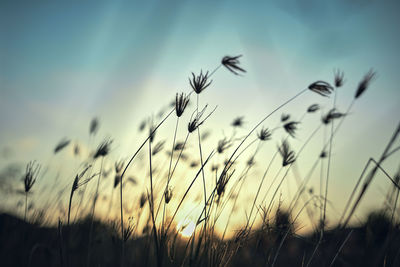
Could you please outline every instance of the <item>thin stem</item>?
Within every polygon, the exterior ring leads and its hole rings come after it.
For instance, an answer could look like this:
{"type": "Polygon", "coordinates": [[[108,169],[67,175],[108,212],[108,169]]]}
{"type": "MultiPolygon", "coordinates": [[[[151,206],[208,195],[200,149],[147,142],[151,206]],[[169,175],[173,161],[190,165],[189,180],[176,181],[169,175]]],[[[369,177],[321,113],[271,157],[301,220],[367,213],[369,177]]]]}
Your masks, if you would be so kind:
{"type": "MultiPolygon", "coordinates": [[[[205,214],[207,214],[207,199],[206,186],[204,170],[203,168],[201,169],[203,182],[204,204],[205,214]]],[[[200,130],[200,126],[197,127],[198,139],[199,149],[201,165],[203,165],[202,149],[201,142],[200,130]]],[[[199,94],[197,94],[197,113],[198,115],[199,101],[199,94]]],[[[206,232],[207,218],[205,218],[205,224],[204,233],[206,232]]]]}
{"type": "Polygon", "coordinates": [[[212,156],[215,154],[214,151],[212,151],[201,167],[185,192],[178,205],[170,221],[166,230],[166,234],[167,233],[178,211],[183,202],[190,190],[196,180],[200,174],[204,167],[212,156]]]}
{"type": "Polygon", "coordinates": [[[354,230],[355,229],[352,229],[347,236],[340,247],[339,248],[337,252],[332,260],[330,264],[330,266],[334,266],[333,265],[340,253],[344,246],[347,242],[354,230]]]}
{"type": "MultiPolygon", "coordinates": [[[[124,169],[121,175],[120,180],[120,209],[121,229],[121,237],[123,241],[124,235],[123,212],[123,207],[122,203],[123,199],[123,193],[122,186],[123,178],[128,168],[132,162],[139,152],[154,133],[167,119],[175,110],[175,108],[173,108],[164,118],[153,130],[140,146],[130,159],[124,169]]],[[[121,247],[121,266],[123,266],[124,252],[124,242],[122,242],[121,247]]]]}
{"type": "Polygon", "coordinates": [[[25,194],[25,211],[24,220],[26,223],[27,211],[27,207],[28,199],[27,201],[28,197],[28,193],[26,191],[25,194]]]}
{"type": "MultiPolygon", "coordinates": [[[[326,213],[326,207],[328,195],[328,189],[329,181],[330,169],[332,154],[333,133],[334,131],[334,120],[332,120],[331,123],[331,130],[329,144],[329,150],[328,161],[326,178],[325,191],[323,215],[322,222],[325,227],[326,213]]],[[[335,90],[334,96],[333,109],[337,108],[336,107],[337,90],[335,90]]],[[[324,231],[324,227],[323,226],[322,231],[324,231]]]]}

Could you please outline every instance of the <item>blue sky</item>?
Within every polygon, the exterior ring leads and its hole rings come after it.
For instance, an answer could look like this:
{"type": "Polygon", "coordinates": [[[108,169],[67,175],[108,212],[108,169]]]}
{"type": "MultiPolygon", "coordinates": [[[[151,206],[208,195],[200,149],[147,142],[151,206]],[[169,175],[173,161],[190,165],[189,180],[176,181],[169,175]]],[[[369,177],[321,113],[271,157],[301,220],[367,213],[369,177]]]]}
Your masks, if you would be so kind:
{"type": "MultiPolygon", "coordinates": [[[[113,136],[117,141],[117,151],[127,155],[141,139],[136,137],[138,124],[146,116],[157,113],[160,108],[169,104],[176,92],[191,90],[187,79],[192,71],[211,70],[217,67],[222,56],[244,54],[240,61],[247,72],[242,78],[221,69],[215,74],[212,86],[202,95],[201,102],[219,106],[208,126],[221,136],[223,129],[236,116],[245,115],[248,129],[265,114],[294,94],[316,80],[332,81],[333,71],[337,67],[345,71],[346,86],[338,92],[338,108],[344,109],[353,97],[358,83],[371,67],[378,72],[378,78],[357,103],[337,140],[337,173],[352,176],[357,175],[369,157],[378,156],[398,122],[400,112],[398,80],[400,66],[399,3],[395,1],[327,1],[315,0],[291,1],[72,1],[65,2],[47,1],[0,1],[0,149],[12,149],[12,154],[4,162],[49,158],[54,145],[64,136],[86,140],[89,121],[96,115],[100,118],[102,129],[101,136],[113,136]],[[348,152],[349,145],[355,147],[348,152]]],[[[307,105],[322,101],[327,110],[332,103],[310,93],[287,108],[296,118],[307,105]]],[[[393,172],[397,169],[399,155],[386,167],[393,172]]],[[[355,182],[342,176],[339,184],[349,186],[355,182]]]]}

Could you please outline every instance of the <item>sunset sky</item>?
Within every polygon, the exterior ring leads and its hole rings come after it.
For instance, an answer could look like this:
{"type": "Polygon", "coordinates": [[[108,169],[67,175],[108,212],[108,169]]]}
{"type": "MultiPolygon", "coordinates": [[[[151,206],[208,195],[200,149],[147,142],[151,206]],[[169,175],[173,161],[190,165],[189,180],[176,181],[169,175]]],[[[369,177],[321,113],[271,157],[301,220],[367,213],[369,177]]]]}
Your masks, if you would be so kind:
{"type": "MultiPolygon", "coordinates": [[[[188,78],[191,73],[215,69],[224,55],[241,55],[241,66],[248,72],[238,77],[221,67],[212,78],[214,82],[200,96],[201,105],[218,106],[216,111],[203,127],[212,130],[213,136],[205,145],[205,150],[209,153],[218,140],[231,133],[230,123],[236,116],[244,116],[246,124],[239,134],[244,134],[263,117],[286,100],[316,80],[325,80],[332,83],[334,69],[340,68],[345,74],[345,85],[337,91],[338,109],[344,112],[354,96],[358,83],[371,68],[377,71],[377,78],[355,104],[334,141],[333,166],[330,198],[340,209],[369,158],[378,158],[399,122],[400,104],[399,74],[400,62],[399,1],[344,0],[336,1],[306,0],[260,1],[66,1],[14,1],[2,0],[0,7],[0,169],[15,162],[24,166],[31,158],[46,164],[57,162],[51,155],[55,145],[64,137],[87,144],[89,123],[94,116],[100,119],[100,129],[95,140],[90,140],[92,148],[108,135],[114,139],[112,155],[114,159],[130,156],[145,137],[138,129],[140,122],[153,114],[157,122],[157,113],[173,100],[176,92],[190,92],[188,78]]],[[[264,124],[274,129],[282,112],[291,114],[294,119],[299,118],[310,104],[320,103],[327,112],[332,106],[332,100],[307,92],[264,124]]],[[[298,137],[291,142],[296,151],[320,121],[320,115],[316,114],[299,126],[298,137]]],[[[304,152],[300,169],[303,176],[319,154],[323,132],[309,150],[304,152]]],[[[163,128],[166,147],[170,147],[175,119],[170,119],[163,128]]],[[[399,168],[400,154],[396,153],[384,166],[392,176],[399,168]]],[[[269,148],[274,150],[284,134],[273,139],[263,153],[268,156],[269,148]]],[[[379,182],[369,201],[374,202],[375,196],[383,197],[379,182]]],[[[177,138],[184,139],[188,117],[185,118],[177,138]]],[[[255,190],[259,178],[255,178],[249,190],[255,190]]],[[[190,147],[198,157],[195,143],[190,147]]],[[[265,169],[260,158],[260,173],[265,169]]],[[[63,169],[67,175],[72,176],[72,171],[63,169]]]]}

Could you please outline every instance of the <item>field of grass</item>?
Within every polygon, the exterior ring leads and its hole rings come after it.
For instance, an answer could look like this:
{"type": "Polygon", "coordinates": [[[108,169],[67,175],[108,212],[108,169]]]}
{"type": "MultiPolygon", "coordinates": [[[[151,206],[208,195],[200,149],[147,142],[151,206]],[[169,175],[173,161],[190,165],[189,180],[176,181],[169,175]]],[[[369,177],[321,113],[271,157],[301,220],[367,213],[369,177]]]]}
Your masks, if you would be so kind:
{"type": "Polygon", "coordinates": [[[400,123],[393,126],[393,132],[378,158],[371,157],[363,169],[357,170],[360,176],[352,179],[355,183],[349,194],[340,196],[346,203],[343,209],[336,210],[330,189],[337,181],[331,177],[335,159],[336,136],[342,129],[343,122],[356,110],[356,105],[376,80],[376,74],[372,69],[361,79],[347,108],[339,111],[337,94],[351,77],[346,77],[342,71],[336,69],[331,81],[314,81],[283,103],[277,103],[268,114],[261,114],[256,124],[245,126],[245,117],[235,117],[215,146],[215,132],[209,130],[206,123],[220,110],[202,103],[202,96],[213,87],[219,72],[227,71],[237,78],[247,73],[240,64],[241,56],[224,56],[213,71],[192,73],[188,82],[189,92],[178,92],[173,102],[160,110],[154,108],[158,115],[145,118],[139,126],[138,136],[145,136],[129,156],[113,154],[116,141],[109,137],[100,141],[96,138],[101,127],[100,120],[95,118],[90,122],[87,142],[66,138],[56,144],[50,161],[42,164],[40,160],[28,162],[22,174],[10,166],[2,171],[2,189],[4,201],[0,218],[1,266],[244,266],[250,264],[254,266],[400,266],[400,211],[397,204],[400,190],[400,170],[388,170],[381,166],[388,160],[399,162],[400,123]],[[388,183],[381,198],[373,201],[382,203],[381,208],[369,211],[362,220],[357,214],[378,174],[388,183]],[[297,99],[312,95],[318,95],[325,101],[329,98],[329,107],[317,103],[304,107],[304,113],[288,115],[285,110],[297,99]],[[73,166],[57,161],[57,155],[69,152],[74,159],[73,166]],[[300,126],[311,117],[321,118],[309,129],[300,126]],[[270,118],[281,116],[277,125],[271,126],[270,118]],[[306,150],[308,166],[298,163],[305,157],[306,150]],[[56,177],[49,177],[50,168],[56,169],[56,177]],[[173,123],[171,130],[162,129],[166,123],[173,123]],[[301,139],[296,139],[300,131],[306,133],[301,139]],[[324,133],[321,144],[320,135],[324,133]]]}

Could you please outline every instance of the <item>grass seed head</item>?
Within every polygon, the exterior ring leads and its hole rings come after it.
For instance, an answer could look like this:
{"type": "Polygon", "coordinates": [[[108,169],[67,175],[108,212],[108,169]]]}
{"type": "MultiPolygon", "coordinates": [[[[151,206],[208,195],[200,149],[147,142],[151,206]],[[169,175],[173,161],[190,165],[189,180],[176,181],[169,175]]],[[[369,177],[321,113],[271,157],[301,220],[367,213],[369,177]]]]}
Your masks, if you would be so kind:
{"type": "Polygon", "coordinates": [[[231,124],[234,127],[242,127],[244,123],[244,117],[242,116],[240,117],[235,118],[231,124]]]}
{"type": "Polygon", "coordinates": [[[262,128],[258,134],[257,135],[259,139],[259,140],[264,141],[270,140],[272,135],[272,134],[268,128],[262,128]]]}
{"type": "Polygon", "coordinates": [[[219,141],[217,147],[217,151],[220,155],[222,153],[232,145],[232,142],[225,137],[225,138],[219,141]]]}
{"type": "Polygon", "coordinates": [[[334,71],[334,83],[336,88],[338,88],[342,86],[343,86],[344,82],[344,72],[338,69],[334,71]]]}
{"type": "Polygon", "coordinates": [[[313,113],[319,110],[320,108],[321,107],[317,104],[312,104],[314,105],[309,106],[307,110],[308,113],[313,113]]]}
{"type": "Polygon", "coordinates": [[[99,126],[99,122],[98,118],[93,118],[91,121],[90,125],[89,130],[90,135],[95,135],[97,133],[99,126]]]}
{"type": "Polygon", "coordinates": [[[223,57],[221,64],[225,67],[230,71],[236,75],[240,74],[239,73],[239,71],[244,73],[246,72],[243,68],[239,67],[240,61],[239,63],[239,58],[243,55],[239,55],[234,57],[228,56],[223,57]]]}
{"type": "Polygon", "coordinates": [[[176,113],[177,117],[181,117],[189,102],[189,96],[187,96],[183,93],[182,92],[179,96],[178,92],[176,95],[175,108],[176,113]]]}
{"type": "Polygon", "coordinates": [[[109,153],[111,144],[112,144],[113,140],[107,139],[103,141],[102,142],[98,147],[96,152],[93,157],[95,159],[99,157],[103,157],[107,155],[109,153]]]}
{"type": "Polygon", "coordinates": [[[70,141],[71,140],[66,139],[62,139],[57,145],[54,149],[54,154],[58,153],[60,151],[65,148],[65,147],[69,145],[70,141]]]}
{"type": "Polygon", "coordinates": [[[309,85],[308,89],[322,96],[327,97],[334,91],[334,89],[329,83],[322,81],[317,81],[309,85]]]}
{"type": "Polygon", "coordinates": [[[26,169],[26,171],[24,177],[24,188],[26,193],[28,193],[31,189],[35,183],[41,168],[40,164],[36,163],[36,161],[31,161],[27,164],[26,169]]]}
{"type": "Polygon", "coordinates": [[[340,118],[346,115],[346,114],[339,112],[335,109],[331,109],[324,117],[323,115],[322,122],[325,124],[329,124],[332,120],[340,118]]]}
{"type": "Polygon", "coordinates": [[[278,150],[282,157],[283,158],[282,165],[284,167],[288,165],[293,163],[296,160],[294,151],[291,150],[288,142],[286,141],[288,140],[284,140],[282,143],[282,144],[279,148],[278,146],[278,150]]]}
{"type": "Polygon", "coordinates": [[[195,92],[197,94],[199,94],[209,86],[212,82],[212,80],[210,81],[208,81],[209,77],[208,76],[208,70],[204,76],[202,72],[202,70],[198,76],[196,76],[192,71],[192,79],[189,78],[189,81],[192,88],[195,92]]]}
{"type": "Polygon", "coordinates": [[[169,188],[165,191],[164,195],[165,197],[165,202],[168,204],[172,198],[173,194],[173,191],[171,187],[167,187],[169,188]]]}
{"type": "Polygon", "coordinates": [[[284,112],[281,116],[281,122],[283,122],[287,121],[290,117],[290,115],[288,114],[284,114],[284,112]]]}
{"type": "Polygon", "coordinates": [[[355,95],[355,99],[359,98],[366,90],[368,87],[371,81],[375,79],[376,77],[376,72],[371,69],[368,73],[366,73],[362,80],[359,84],[355,95]]]}
{"type": "Polygon", "coordinates": [[[283,125],[285,126],[283,126],[285,130],[290,136],[295,137],[295,131],[297,130],[297,126],[299,123],[300,122],[291,121],[293,122],[289,122],[285,124],[283,125]]]}

